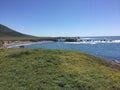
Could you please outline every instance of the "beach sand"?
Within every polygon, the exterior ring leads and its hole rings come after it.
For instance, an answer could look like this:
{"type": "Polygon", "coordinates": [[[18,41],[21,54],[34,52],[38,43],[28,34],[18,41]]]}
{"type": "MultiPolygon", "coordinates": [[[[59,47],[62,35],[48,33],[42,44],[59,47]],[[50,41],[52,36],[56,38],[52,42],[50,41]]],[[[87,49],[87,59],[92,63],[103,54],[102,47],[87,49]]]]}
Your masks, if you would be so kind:
{"type": "Polygon", "coordinates": [[[14,46],[23,46],[32,44],[36,44],[39,43],[39,44],[52,42],[54,41],[40,41],[36,42],[28,41],[14,41],[16,42],[6,43],[5,43],[3,47],[6,48],[10,48],[14,46]]]}

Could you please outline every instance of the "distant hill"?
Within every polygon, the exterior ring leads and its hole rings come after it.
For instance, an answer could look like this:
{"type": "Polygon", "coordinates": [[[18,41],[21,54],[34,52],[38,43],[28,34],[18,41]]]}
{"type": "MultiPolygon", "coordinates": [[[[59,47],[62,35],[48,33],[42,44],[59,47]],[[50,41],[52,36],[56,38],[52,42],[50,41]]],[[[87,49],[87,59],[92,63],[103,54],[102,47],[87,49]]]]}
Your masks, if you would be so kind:
{"type": "Polygon", "coordinates": [[[21,33],[14,30],[4,25],[0,24],[0,40],[27,40],[40,41],[56,41],[57,37],[38,37],[34,36],[21,33]]]}
{"type": "Polygon", "coordinates": [[[16,31],[8,27],[1,24],[0,25],[0,41],[2,39],[3,40],[16,39],[25,39],[32,38],[36,38],[36,37],[29,35],[24,34],[16,31]]]}

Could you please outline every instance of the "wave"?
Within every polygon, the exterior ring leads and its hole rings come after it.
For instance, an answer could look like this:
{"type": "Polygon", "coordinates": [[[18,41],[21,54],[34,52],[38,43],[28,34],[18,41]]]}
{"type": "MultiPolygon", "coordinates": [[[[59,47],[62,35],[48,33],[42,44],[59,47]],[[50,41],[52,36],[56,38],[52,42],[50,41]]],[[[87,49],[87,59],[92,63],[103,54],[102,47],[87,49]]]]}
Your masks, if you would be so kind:
{"type": "Polygon", "coordinates": [[[110,41],[112,40],[101,41],[97,40],[99,41],[86,41],[74,42],[64,42],[67,44],[93,44],[106,43],[120,43],[120,40],[114,40],[110,41]]]}
{"type": "Polygon", "coordinates": [[[63,43],[70,44],[96,44],[96,43],[84,42],[65,42],[63,43]]]}
{"type": "Polygon", "coordinates": [[[120,43],[120,40],[113,40],[114,43],[120,43]]]}
{"type": "MultiPolygon", "coordinates": [[[[84,40],[89,40],[94,38],[90,38],[89,37],[85,38],[80,38],[84,40]]],[[[94,39],[96,39],[95,37],[94,39]]]]}
{"type": "Polygon", "coordinates": [[[93,36],[89,37],[81,37],[81,39],[96,39],[94,40],[101,39],[114,40],[120,40],[120,36],[93,36]]]}
{"type": "Polygon", "coordinates": [[[120,61],[116,60],[112,60],[116,62],[116,63],[120,63],[120,61]]]}

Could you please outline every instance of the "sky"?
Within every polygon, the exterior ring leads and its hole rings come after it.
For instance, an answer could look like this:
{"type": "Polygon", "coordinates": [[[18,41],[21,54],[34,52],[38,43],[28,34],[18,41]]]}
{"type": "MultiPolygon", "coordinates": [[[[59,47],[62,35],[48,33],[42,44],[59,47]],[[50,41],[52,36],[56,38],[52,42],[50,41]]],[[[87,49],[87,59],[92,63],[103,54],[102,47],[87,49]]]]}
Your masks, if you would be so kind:
{"type": "Polygon", "coordinates": [[[36,36],[50,36],[54,37],[59,36],[120,36],[120,0],[0,0],[0,24],[6,25],[7,26],[19,32],[36,36]]]}

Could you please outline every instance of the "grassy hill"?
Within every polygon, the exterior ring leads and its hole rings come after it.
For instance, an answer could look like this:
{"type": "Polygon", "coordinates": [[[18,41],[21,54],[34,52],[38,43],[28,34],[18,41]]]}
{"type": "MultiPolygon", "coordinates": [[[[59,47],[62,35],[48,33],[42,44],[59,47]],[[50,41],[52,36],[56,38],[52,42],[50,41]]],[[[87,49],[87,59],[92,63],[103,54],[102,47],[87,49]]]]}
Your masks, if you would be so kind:
{"type": "Polygon", "coordinates": [[[23,36],[27,36],[23,34],[15,31],[5,26],[0,24],[0,37],[11,37],[15,36],[13,37],[20,36],[20,37],[23,36]]]}
{"type": "Polygon", "coordinates": [[[107,65],[107,62],[99,58],[82,53],[71,51],[52,50],[42,49],[1,49],[0,52],[0,90],[120,90],[120,71],[116,69],[112,68],[107,65]]]}
{"type": "Polygon", "coordinates": [[[16,31],[1,24],[0,25],[0,40],[20,40],[29,39],[33,39],[36,38],[34,39],[38,38],[30,35],[28,35],[24,34],[16,31]]]}
{"type": "Polygon", "coordinates": [[[0,40],[35,40],[33,41],[42,40],[40,41],[45,40],[50,40],[54,41],[58,38],[56,37],[38,37],[34,36],[21,33],[16,31],[1,24],[0,25],[0,40]]]}

